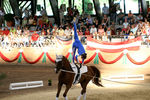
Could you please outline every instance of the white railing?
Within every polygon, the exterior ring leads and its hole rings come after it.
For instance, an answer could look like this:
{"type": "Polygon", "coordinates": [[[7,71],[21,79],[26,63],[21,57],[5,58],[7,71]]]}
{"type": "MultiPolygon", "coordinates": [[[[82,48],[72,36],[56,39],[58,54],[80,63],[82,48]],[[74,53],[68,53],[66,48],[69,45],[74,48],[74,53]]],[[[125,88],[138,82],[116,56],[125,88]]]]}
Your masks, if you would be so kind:
{"type": "Polygon", "coordinates": [[[43,85],[43,81],[33,81],[29,82],[25,82],[15,83],[11,83],[9,87],[10,90],[15,90],[22,89],[33,88],[42,87],[43,85]]]}
{"type": "Polygon", "coordinates": [[[110,76],[108,79],[112,81],[127,81],[140,80],[144,80],[144,75],[118,75],[114,76],[110,76]]]}

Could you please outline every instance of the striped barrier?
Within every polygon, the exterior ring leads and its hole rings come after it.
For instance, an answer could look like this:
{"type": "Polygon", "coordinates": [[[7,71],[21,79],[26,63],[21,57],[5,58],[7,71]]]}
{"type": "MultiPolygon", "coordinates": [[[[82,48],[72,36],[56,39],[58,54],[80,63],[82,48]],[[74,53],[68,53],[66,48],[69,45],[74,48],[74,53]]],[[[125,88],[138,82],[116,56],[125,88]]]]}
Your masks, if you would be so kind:
{"type": "Polygon", "coordinates": [[[11,83],[9,87],[10,90],[15,90],[22,89],[33,88],[42,87],[43,85],[43,81],[33,81],[29,82],[25,82],[15,83],[11,83]]]}

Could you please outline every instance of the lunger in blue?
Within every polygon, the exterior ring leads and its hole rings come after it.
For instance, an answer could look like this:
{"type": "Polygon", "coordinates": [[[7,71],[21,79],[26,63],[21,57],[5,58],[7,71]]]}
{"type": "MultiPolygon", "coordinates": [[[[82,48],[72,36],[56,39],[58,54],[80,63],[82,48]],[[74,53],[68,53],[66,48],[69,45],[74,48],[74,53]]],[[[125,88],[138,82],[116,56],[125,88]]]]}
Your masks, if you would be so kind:
{"type": "MultiPolygon", "coordinates": [[[[80,64],[83,64],[85,59],[86,59],[86,53],[84,48],[81,42],[78,37],[76,24],[74,21],[73,25],[74,23],[74,40],[72,48],[73,52],[73,64],[76,57],[76,59],[79,64],[78,56],[81,56],[82,60],[82,63],[80,64]],[[75,56],[77,48],[78,50],[78,54],[76,55],[75,56]]],[[[81,67],[81,66],[80,65],[80,67],[81,67]]]]}

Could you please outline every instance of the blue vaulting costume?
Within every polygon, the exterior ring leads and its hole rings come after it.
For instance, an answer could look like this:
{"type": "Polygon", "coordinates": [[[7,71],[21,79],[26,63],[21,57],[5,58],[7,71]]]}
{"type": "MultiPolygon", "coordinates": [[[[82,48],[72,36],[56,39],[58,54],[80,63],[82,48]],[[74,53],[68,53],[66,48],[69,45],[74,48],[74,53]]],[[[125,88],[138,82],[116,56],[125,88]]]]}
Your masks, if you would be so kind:
{"type": "Polygon", "coordinates": [[[72,48],[73,52],[73,64],[76,57],[76,59],[79,64],[78,57],[79,56],[81,56],[82,60],[82,65],[84,63],[84,59],[86,59],[86,55],[85,50],[81,42],[78,37],[76,24],[74,21],[73,25],[74,23],[74,40],[72,48]],[[78,55],[75,56],[76,51],[78,48],[78,55]]]}

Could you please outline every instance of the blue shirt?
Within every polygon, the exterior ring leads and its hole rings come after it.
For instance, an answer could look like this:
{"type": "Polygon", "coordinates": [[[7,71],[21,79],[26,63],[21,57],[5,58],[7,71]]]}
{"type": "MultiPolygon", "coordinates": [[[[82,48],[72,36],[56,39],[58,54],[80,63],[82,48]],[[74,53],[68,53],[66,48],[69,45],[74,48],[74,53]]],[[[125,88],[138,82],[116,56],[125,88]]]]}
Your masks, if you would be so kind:
{"type": "Polygon", "coordinates": [[[75,40],[73,44],[72,48],[74,48],[78,49],[78,54],[81,55],[85,53],[85,50],[83,46],[78,37],[77,33],[76,29],[77,30],[76,24],[74,22],[74,38],[75,40]]]}

